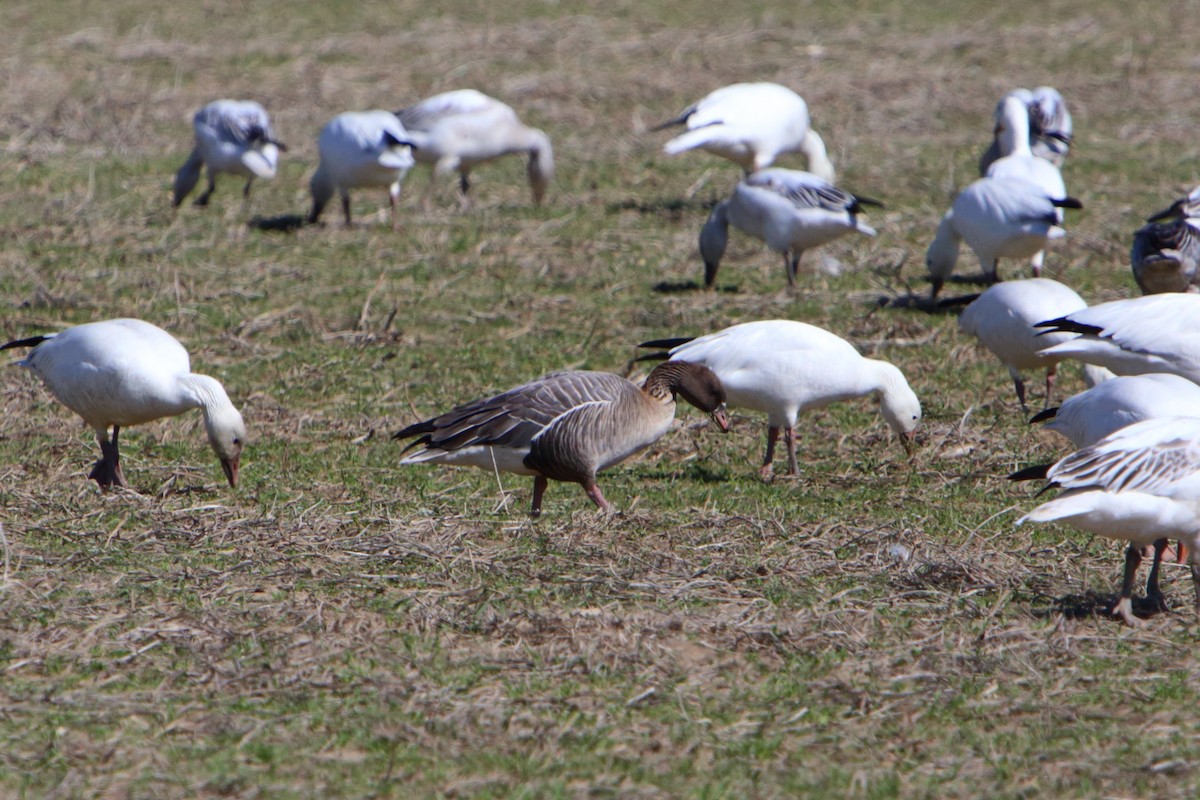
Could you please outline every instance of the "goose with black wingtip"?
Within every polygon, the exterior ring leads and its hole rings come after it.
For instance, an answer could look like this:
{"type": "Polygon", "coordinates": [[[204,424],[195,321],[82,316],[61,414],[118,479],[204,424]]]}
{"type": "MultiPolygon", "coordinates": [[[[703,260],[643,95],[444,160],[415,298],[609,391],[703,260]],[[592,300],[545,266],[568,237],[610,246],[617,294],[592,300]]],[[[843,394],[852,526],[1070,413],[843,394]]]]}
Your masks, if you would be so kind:
{"type": "Polygon", "coordinates": [[[193,121],[195,145],[188,158],[175,175],[173,190],[173,207],[178,207],[199,181],[202,169],[207,169],[207,188],[193,203],[200,207],[206,206],[216,187],[216,175],[231,174],[246,178],[242,196],[248,199],[254,178],[270,179],[275,176],[280,152],[285,152],[288,148],[276,138],[268,114],[262,105],[256,102],[223,99],[211,102],[195,113],[193,121]]]}
{"type": "Polygon", "coordinates": [[[310,225],[317,222],[326,204],[336,192],[340,196],[346,226],[352,225],[349,189],[364,187],[384,187],[388,190],[392,228],[397,228],[397,205],[404,177],[415,162],[411,150],[411,142],[403,125],[393,113],[381,110],[347,112],[334,117],[321,131],[318,142],[320,163],[310,182],[312,209],[308,217],[310,225]]]}
{"type": "Polygon", "coordinates": [[[117,442],[121,428],[201,409],[208,437],[231,487],[237,486],[241,455],[246,439],[245,423],[220,382],[211,377],[191,372],[189,354],[179,341],[159,327],[138,319],[116,319],[74,326],[63,331],[9,342],[0,349],[33,348],[23,361],[16,362],[36,373],[59,401],[80,416],[94,430],[103,455],[89,475],[103,488],[126,485],[117,442]]]}

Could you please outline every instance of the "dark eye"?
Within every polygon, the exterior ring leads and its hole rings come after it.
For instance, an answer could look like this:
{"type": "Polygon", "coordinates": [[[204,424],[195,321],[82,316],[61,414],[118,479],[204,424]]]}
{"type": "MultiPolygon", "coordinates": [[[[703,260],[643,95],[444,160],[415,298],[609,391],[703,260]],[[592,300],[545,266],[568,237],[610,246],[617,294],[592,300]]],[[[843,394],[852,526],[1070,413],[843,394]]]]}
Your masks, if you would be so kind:
{"type": "Polygon", "coordinates": [[[233,440],[233,444],[236,445],[241,445],[241,439],[237,437],[236,436],[233,440]]]}

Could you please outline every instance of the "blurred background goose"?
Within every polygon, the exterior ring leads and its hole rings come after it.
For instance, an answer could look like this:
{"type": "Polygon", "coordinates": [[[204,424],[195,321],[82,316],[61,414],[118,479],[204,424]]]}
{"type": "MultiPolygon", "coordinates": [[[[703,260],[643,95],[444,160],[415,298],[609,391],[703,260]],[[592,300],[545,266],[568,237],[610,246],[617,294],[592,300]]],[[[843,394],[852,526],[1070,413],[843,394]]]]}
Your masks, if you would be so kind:
{"type": "MultiPolygon", "coordinates": [[[[1027,142],[1032,154],[1049,162],[1061,169],[1070,148],[1073,132],[1072,119],[1065,101],[1060,93],[1052,87],[1042,86],[1032,91],[1022,88],[1015,89],[999,101],[995,116],[1000,117],[1002,113],[1001,109],[1010,97],[1024,104],[1028,121],[1027,142]]],[[[995,130],[991,144],[980,159],[979,172],[981,176],[986,175],[991,164],[998,159],[1009,154],[999,130],[995,130]]]]}
{"type": "MultiPolygon", "coordinates": [[[[1045,405],[1049,406],[1059,359],[1044,354],[1043,349],[1075,337],[1070,333],[1043,333],[1034,326],[1039,322],[1086,308],[1086,303],[1075,291],[1057,281],[1041,278],[1001,282],[987,289],[965,308],[959,318],[959,326],[962,331],[973,336],[1005,365],[1011,377],[1022,409],[1026,408],[1026,388],[1021,374],[1023,370],[1045,369],[1045,405]]],[[[1088,372],[1089,385],[1105,378],[1092,366],[1088,372]]]]}
{"type": "Polygon", "coordinates": [[[709,367],[720,378],[730,407],[750,409],[768,414],[767,444],[760,475],[766,480],[771,476],[775,446],[782,430],[787,451],[789,474],[798,474],[794,427],[801,411],[823,407],[842,400],[869,395],[877,397],[883,417],[907,451],[922,414],[920,403],[901,371],[887,362],[864,358],[849,342],[817,326],[790,320],[767,320],[738,324],[699,338],[662,339],[643,343],[640,347],[666,349],[643,358],[669,358],[668,363],[689,362],[709,367]]]}
{"type": "Polygon", "coordinates": [[[1049,331],[1062,331],[1079,335],[1069,340],[1044,349],[1042,354],[1057,357],[1068,357],[1107,368],[1117,375],[1132,375],[1159,372],[1173,373],[1200,384],[1200,294],[1166,293],[1108,302],[1039,323],[1036,327],[1049,331]]]}
{"type": "Polygon", "coordinates": [[[195,147],[175,176],[173,191],[173,207],[178,207],[198,182],[202,168],[207,168],[207,188],[193,203],[197,206],[206,206],[215,189],[215,175],[226,173],[246,178],[242,196],[248,199],[255,177],[267,179],[275,177],[280,151],[286,151],[286,146],[276,139],[266,110],[258,102],[223,99],[211,102],[195,113],[193,120],[195,147]]]}
{"type": "Polygon", "coordinates": [[[733,84],[716,90],[683,111],[679,116],[651,129],[655,131],[686,124],[687,131],[664,144],[664,153],[671,155],[698,148],[736,163],[747,173],[770,167],[781,154],[800,152],[807,160],[808,171],[831,183],[835,180],[835,171],[822,138],[811,128],[807,104],[798,94],[780,84],[761,82],[733,84]]]}
{"type": "Polygon", "coordinates": [[[705,267],[705,286],[712,287],[727,246],[729,224],[765,242],[770,248],[782,254],[789,287],[794,287],[797,268],[804,251],[821,245],[852,232],[875,237],[876,231],[856,217],[864,205],[882,206],[878,201],[850,194],[812,173],[773,167],[752,173],[739,182],[730,197],[716,205],[701,230],[699,248],[705,267]]]}
{"type": "Polygon", "coordinates": [[[480,92],[467,89],[438,94],[396,112],[414,145],[414,157],[418,163],[433,164],[433,176],[426,194],[427,200],[437,179],[456,171],[459,173],[460,199],[464,206],[469,205],[470,172],[475,166],[511,154],[528,155],[527,176],[535,205],[541,203],[554,173],[554,158],[550,140],[543,131],[524,125],[510,106],[480,92]]]}
{"type": "MultiPolygon", "coordinates": [[[[1122,428],[1099,441],[1060,460],[1043,473],[1052,486],[1061,487],[1065,492],[1022,517],[1017,523],[1058,521],[1094,534],[1127,541],[1125,573],[1120,598],[1111,612],[1132,626],[1139,623],[1132,610],[1132,589],[1144,547],[1154,545],[1157,551],[1169,536],[1178,539],[1189,549],[1196,607],[1200,612],[1200,567],[1197,563],[1197,546],[1200,541],[1200,417],[1163,417],[1146,420],[1122,428]]],[[[1156,608],[1166,608],[1158,586],[1157,556],[1148,583],[1149,600],[1156,608]]],[[[1032,477],[1038,467],[1009,476],[1015,479],[1032,477]]]]}
{"type": "Polygon", "coordinates": [[[20,364],[35,372],[60,402],[79,415],[94,430],[103,455],[89,475],[102,487],[126,485],[119,457],[118,440],[120,428],[178,415],[195,408],[201,409],[210,444],[217,455],[230,486],[236,486],[246,433],[244,422],[220,382],[208,376],[191,372],[189,354],[171,334],[149,323],[135,319],[116,319],[76,326],[54,334],[48,334],[6,343],[0,350],[25,347],[34,348],[20,364]]]}
{"type": "Polygon", "coordinates": [[[622,461],[658,440],[667,432],[674,417],[677,396],[710,415],[723,431],[728,429],[724,391],[717,376],[706,368],[691,364],[669,363],[657,366],[640,386],[620,376],[604,372],[568,371],[553,373],[495,396],[469,402],[443,414],[409,426],[394,434],[393,439],[419,437],[405,448],[401,464],[431,463],[469,466],[534,476],[531,516],[539,516],[548,479],[579,483],[598,508],[606,511],[611,507],[596,482],[597,473],[622,461]]]}
{"type": "Polygon", "coordinates": [[[379,110],[362,112],[347,112],[334,117],[321,131],[318,143],[320,163],[310,182],[313,205],[307,221],[311,224],[318,220],[326,204],[336,191],[340,195],[346,226],[352,225],[349,189],[363,187],[384,187],[388,189],[392,228],[397,226],[396,206],[404,177],[414,163],[410,141],[403,125],[393,113],[379,110]]]}
{"type": "MultiPolygon", "coordinates": [[[[1083,208],[1075,198],[1051,196],[1039,185],[1029,180],[1013,177],[985,177],[973,182],[961,192],[941,221],[926,254],[926,263],[932,286],[931,297],[936,298],[946,280],[952,275],[958,259],[961,243],[964,239],[978,257],[985,279],[991,283],[997,280],[997,263],[1000,258],[1031,258],[1044,249],[1048,241],[1066,235],[1059,225],[1059,208],[1083,208]]],[[[1035,265],[1035,274],[1041,270],[1035,265]]]]}
{"type": "Polygon", "coordinates": [[[1200,198],[1198,189],[1168,208],[1150,217],[1146,225],[1135,232],[1131,253],[1131,266],[1136,281],[1143,294],[1174,292],[1200,293],[1200,198]]]}

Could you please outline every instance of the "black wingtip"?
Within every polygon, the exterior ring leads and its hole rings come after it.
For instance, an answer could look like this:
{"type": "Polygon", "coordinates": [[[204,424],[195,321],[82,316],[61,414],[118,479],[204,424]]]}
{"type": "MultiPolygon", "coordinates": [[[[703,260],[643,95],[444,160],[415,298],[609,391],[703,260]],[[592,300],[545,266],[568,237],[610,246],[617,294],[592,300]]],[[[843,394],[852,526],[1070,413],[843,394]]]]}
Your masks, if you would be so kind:
{"type": "Polygon", "coordinates": [[[35,347],[41,343],[52,337],[49,335],[41,335],[24,339],[12,341],[0,346],[0,350],[6,350],[15,348],[30,347],[35,347]]]}
{"type": "Polygon", "coordinates": [[[1032,466],[1016,471],[1008,475],[1007,479],[1014,482],[1033,480],[1043,480],[1047,477],[1049,470],[1054,464],[1049,463],[1032,466]]]}
{"type": "Polygon", "coordinates": [[[659,351],[639,356],[633,359],[633,363],[649,361],[664,361],[670,359],[670,353],[666,351],[659,351]]]}
{"type": "Polygon", "coordinates": [[[871,206],[881,208],[886,208],[885,204],[881,201],[873,198],[860,195],[852,195],[854,198],[856,207],[850,210],[857,210],[857,206],[871,206]]]}
{"type": "Polygon", "coordinates": [[[671,338],[655,340],[642,343],[637,346],[640,348],[653,348],[663,350],[669,350],[692,341],[695,337],[681,337],[679,338],[671,338]]]}
{"type": "Polygon", "coordinates": [[[1074,209],[1082,209],[1083,205],[1081,201],[1072,197],[1067,197],[1065,198],[1052,200],[1052,204],[1056,207],[1074,209]]]}
{"type": "Polygon", "coordinates": [[[1047,408],[1033,416],[1029,421],[1029,424],[1033,424],[1043,422],[1052,419],[1056,417],[1060,407],[1054,407],[1050,408],[1047,408]]]}
{"type": "Polygon", "coordinates": [[[1066,317],[1061,317],[1036,323],[1034,328],[1046,328],[1040,333],[1061,332],[1068,332],[1092,335],[1102,334],[1103,328],[1078,322],[1066,317]]]}

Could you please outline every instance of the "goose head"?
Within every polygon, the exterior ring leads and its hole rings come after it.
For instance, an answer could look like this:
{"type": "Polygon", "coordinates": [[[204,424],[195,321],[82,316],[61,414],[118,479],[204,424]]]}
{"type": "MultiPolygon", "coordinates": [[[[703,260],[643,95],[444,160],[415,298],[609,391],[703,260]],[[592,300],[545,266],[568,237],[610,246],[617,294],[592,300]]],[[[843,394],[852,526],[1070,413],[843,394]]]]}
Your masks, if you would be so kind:
{"type": "Polygon", "coordinates": [[[708,289],[713,286],[720,263],[725,253],[728,241],[728,201],[721,201],[714,208],[708,219],[702,227],[699,237],[699,251],[705,267],[705,285],[708,289]]]}
{"type": "Polygon", "coordinates": [[[926,264],[932,285],[932,298],[936,299],[937,295],[947,278],[952,274],[959,255],[960,239],[954,226],[952,212],[948,211],[940,223],[934,238],[926,252],[926,264]]]}
{"type": "Polygon", "coordinates": [[[233,405],[228,405],[209,409],[205,415],[205,425],[210,444],[217,456],[230,486],[236,488],[240,464],[240,458],[247,436],[247,432],[242,416],[233,405]]]}
{"type": "Polygon", "coordinates": [[[880,411],[889,427],[896,432],[907,454],[911,456],[915,432],[921,420],[922,410],[920,402],[900,370],[894,366],[885,362],[876,362],[880,375],[881,389],[879,393],[880,411]]]}
{"type": "Polygon", "coordinates": [[[540,130],[530,129],[531,145],[529,149],[529,159],[527,163],[527,176],[535,204],[540,205],[547,189],[553,178],[555,170],[553,152],[549,138],[540,130]]]}
{"type": "Polygon", "coordinates": [[[647,393],[653,395],[663,390],[667,391],[673,396],[681,397],[691,405],[708,414],[723,432],[730,428],[726,408],[726,395],[724,387],[719,378],[713,371],[704,365],[683,361],[667,361],[656,367],[647,378],[643,386],[647,393]]]}

